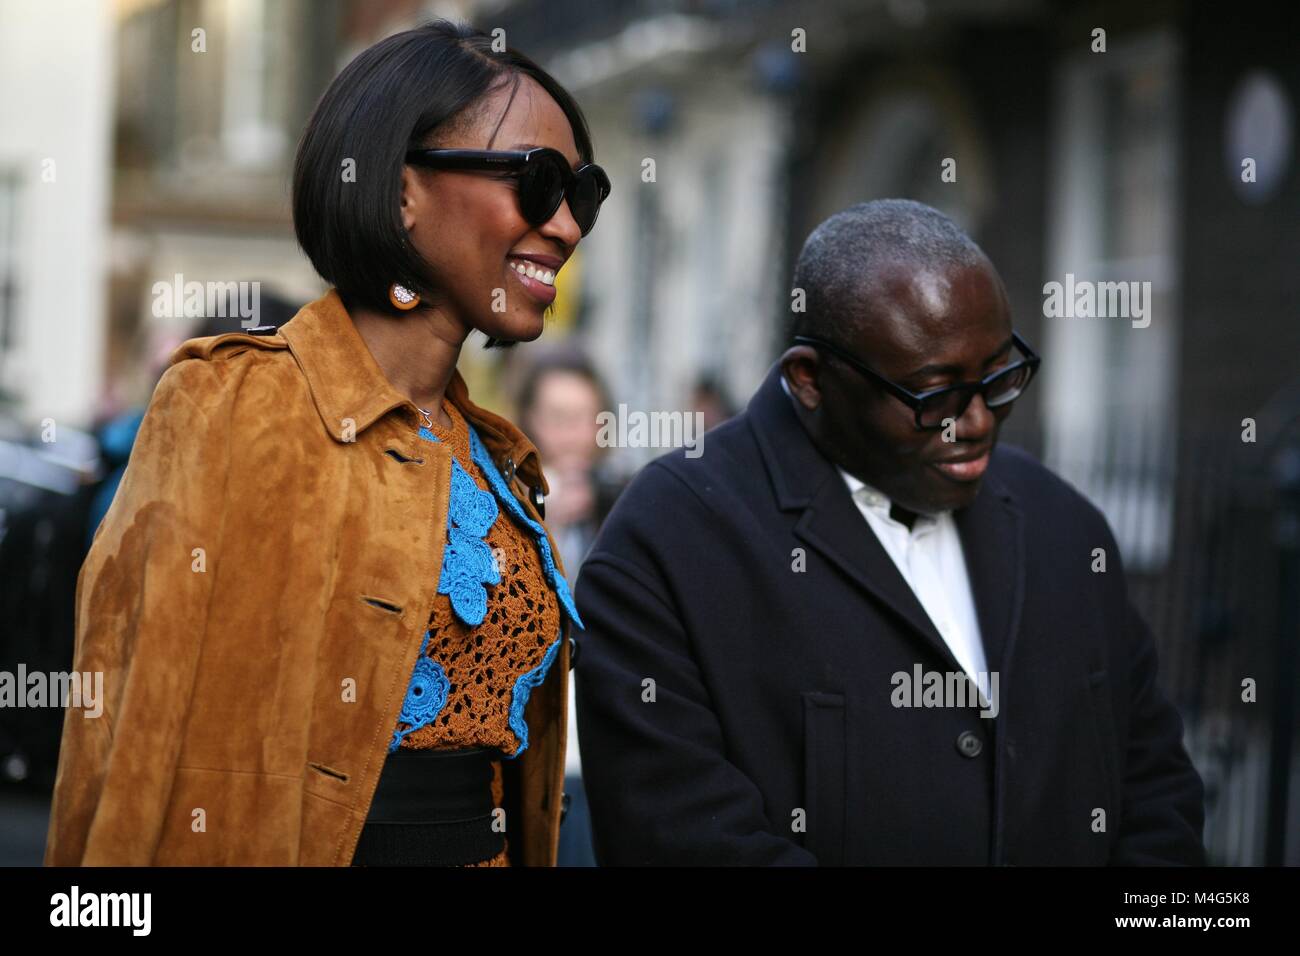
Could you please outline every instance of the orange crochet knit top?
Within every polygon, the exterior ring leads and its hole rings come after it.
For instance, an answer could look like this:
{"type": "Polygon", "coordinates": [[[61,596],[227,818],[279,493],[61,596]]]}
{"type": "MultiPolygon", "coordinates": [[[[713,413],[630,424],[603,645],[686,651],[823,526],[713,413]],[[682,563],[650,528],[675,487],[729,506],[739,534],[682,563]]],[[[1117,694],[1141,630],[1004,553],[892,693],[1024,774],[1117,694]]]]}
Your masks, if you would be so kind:
{"type": "MultiPolygon", "coordinates": [[[[549,650],[560,638],[561,616],[556,594],[548,585],[534,536],[500,507],[483,540],[494,556],[500,582],[486,585],[486,612],[477,627],[465,623],[457,614],[448,594],[438,593],[428,626],[425,655],[438,665],[446,682],[438,684],[446,699],[429,722],[413,728],[399,718],[396,726],[402,748],[442,748],[491,747],[513,757],[526,746],[526,730],[510,720],[512,705],[522,692],[524,701],[529,690],[520,687],[520,678],[541,668],[549,650]]],[[[472,455],[468,424],[454,404],[444,399],[443,407],[453,424],[449,430],[435,420],[428,430],[450,447],[455,460],[481,491],[489,495],[492,489],[472,455]]],[[[501,761],[493,760],[493,796],[496,807],[503,804],[501,761]]],[[[504,848],[498,856],[472,866],[509,866],[504,848]]]]}

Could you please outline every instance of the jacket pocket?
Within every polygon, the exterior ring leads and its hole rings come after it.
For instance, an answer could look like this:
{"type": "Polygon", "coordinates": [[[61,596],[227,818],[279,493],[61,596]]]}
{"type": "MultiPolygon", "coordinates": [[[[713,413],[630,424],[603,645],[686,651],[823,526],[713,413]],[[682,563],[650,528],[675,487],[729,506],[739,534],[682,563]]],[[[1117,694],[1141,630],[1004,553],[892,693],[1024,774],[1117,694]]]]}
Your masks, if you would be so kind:
{"type": "Polygon", "coordinates": [[[843,865],[847,807],[846,792],[847,751],[846,740],[846,705],[844,694],[820,692],[804,692],[802,696],[804,721],[804,789],[806,817],[805,847],[825,866],[843,865]]]}

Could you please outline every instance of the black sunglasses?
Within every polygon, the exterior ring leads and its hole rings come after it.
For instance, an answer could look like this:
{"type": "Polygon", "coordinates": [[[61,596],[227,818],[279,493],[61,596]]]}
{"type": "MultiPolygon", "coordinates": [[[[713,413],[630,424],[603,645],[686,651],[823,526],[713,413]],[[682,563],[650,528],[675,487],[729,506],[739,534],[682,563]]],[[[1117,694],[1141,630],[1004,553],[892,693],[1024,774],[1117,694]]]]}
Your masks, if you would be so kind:
{"type": "Polygon", "coordinates": [[[871,378],[915,411],[916,428],[930,430],[942,428],[946,419],[959,419],[975,394],[981,394],[990,409],[1006,405],[1018,398],[1029,384],[1042,360],[1014,330],[1011,336],[1014,344],[1026,357],[993,373],[977,382],[958,383],[921,393],[915,393],[882,376],[842,347],[815,336],[798,335],[793,337],[794,342],[825,349],[844,361],[859,372],[871,378]]]}
{"type": "Polygon", "coordinates": [[[601,205],[611,192],[610,180],[601,166],[589,163],[574,171],[560,152],[552,148],[538,147],[519,151],[498,151],[452,148],[448,149],[411,149],[406,152],[406,163],[433,168],[473,170],[502,170],[510,172],[518,179],[520,212],[531,225],[540,226],[552,218],[562,202],[567,199],[570,211],[584,236],[594,227],[601,205]]]}

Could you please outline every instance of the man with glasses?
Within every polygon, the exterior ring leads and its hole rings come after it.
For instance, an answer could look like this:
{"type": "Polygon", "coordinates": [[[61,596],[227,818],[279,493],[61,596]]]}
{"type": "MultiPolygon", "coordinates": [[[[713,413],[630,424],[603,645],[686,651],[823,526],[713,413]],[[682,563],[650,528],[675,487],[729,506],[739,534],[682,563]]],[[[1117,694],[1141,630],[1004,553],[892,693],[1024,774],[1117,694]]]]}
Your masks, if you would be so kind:
{"type": "Polygon", "coordinates": [[[997,446],[998,429],[1038,370],[1040,358],[1013,328],[1003,283],[982,250],[947,217],[920,203],[887,199],[855,206],[828,219],[808,239],[797,263],[791,343],[741,415],[711,432],[702,457],[670,453],[644,469],[618,502],[584,564],[575,595],[586,626],[576,670],[581,748],[598,861],[604,864],[1076,864],[1202,864],[1203,786],[1182,745],[1182,720],[1158,688],[1152,637],[1128,598],[1118,548],[1100,512],[1022,450],[997,446]]]}

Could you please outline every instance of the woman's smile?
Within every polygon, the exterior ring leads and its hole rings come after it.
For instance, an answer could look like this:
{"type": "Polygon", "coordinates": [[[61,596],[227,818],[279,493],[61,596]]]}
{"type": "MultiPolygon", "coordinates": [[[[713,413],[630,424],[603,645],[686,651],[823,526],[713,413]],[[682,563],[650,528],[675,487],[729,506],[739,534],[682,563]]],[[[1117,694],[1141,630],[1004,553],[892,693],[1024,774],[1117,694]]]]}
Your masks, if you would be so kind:
{"type": "Polygon", "coordinates": [[[525,290],[541,302],[548,305],[555,300],[556,294],[554,283],[557,269],[541,263],[532,258],[510,257],[507,262],[511,272],[525,290]]]}

